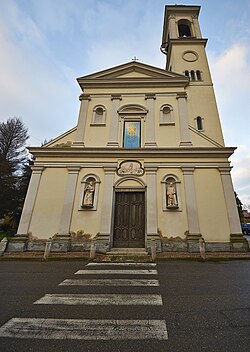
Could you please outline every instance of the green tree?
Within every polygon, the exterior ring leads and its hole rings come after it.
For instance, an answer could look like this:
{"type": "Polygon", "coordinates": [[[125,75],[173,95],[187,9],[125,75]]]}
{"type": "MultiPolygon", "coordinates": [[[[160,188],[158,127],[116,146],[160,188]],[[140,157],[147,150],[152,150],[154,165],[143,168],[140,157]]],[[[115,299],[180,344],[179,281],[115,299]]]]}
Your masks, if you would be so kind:
{"type": "Polygon", "coordinates": [[[0,123],[0,218],[7,216],[10,222],[16,217],[15,215],[20,207],[20,199],[22,181],[21,180],[29,160],[29,155],[25,147],[26,142],[29,137],[27,128],[24,125],[20,118],[9,118],[6,122],[0,123]]]}
{"type": "Polygon", "coordinates": [[[243,208],[243,205],[236,192],[234,192],[235,194],[236,202],[239,216],[241,224],[242,223],[244,222],[243,208]]]}

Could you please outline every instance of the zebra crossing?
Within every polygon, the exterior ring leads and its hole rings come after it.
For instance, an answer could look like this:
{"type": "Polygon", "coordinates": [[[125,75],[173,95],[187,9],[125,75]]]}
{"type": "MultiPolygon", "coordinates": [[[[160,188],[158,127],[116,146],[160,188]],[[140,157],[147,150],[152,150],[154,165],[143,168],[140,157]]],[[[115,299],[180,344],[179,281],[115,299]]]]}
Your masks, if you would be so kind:
{"type": "MultiPolygon", "coordinates": [[[[39,299],[33,302],[34,306],[59,306],[63,305],[72,306],[111,306],[122,307],[126,306],[157,307],[164,305],[160,294],[144,293],[120,293],[114,292],[117,287],[126,287],[127,291],[134,287],[142,287],[145,289],[152,287],[159,287],[158,274],[155,263],[88,263],[85,268],[77,271],[73,279],[66,279],[58,285],[62,289],[78,287],[81,293],[48,293],[39,299]],[[87,293],[83,290],[89,287],[107,288],[112,292],[106,293],[87,293]],[[123,277],[130,274],[130,278],[123,277]],[[101,278],[95,276],[105,276],[101,278]],[[143,276],[143,278],[138,278],[138,276],[143,276]]],[[[168,334],[165,320],[155,319],[122,319],[73,319],[37,318],[25,318],[15,317],[10,320],[0,328],[0,337],[22,338],[29,339],[48,339],[63,340],[67,339],[76,340],[144,340],[148,339],[157,340],[168,340],[168,334]]]]}

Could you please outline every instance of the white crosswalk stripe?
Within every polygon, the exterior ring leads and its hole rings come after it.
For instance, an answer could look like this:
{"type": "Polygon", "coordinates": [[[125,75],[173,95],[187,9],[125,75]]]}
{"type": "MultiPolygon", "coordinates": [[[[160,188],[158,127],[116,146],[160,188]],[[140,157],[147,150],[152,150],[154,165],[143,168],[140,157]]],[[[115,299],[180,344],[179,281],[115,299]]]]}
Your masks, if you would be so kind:
{"type": "Polygon", "coordinates": [[[60,282],[59,286],[129,286],[159,286],[159,282],[158,280],[150,279],[65,279],[61,284],[60,282]]]}
{"type": "Polygon", "coordinates": [[[114,275],[118,274],[119,275],[157,275],[157,270],[152,269],[144,270],[145,269],[139,270],[116,270],[104,270],[106,269],[100,270],[95,270],[80,270],[75,273],[77,275],[104,275],[102,274],[114,275]]]}
{"type": "MultiPolygon", "coordinates": [[[[52,339],[110,340],[143,340],[147,339],[158,340],[168,340],[168,334],[165,320],[151,319],[153,320],[135,320],[131,319],[127,320],[87,319],[63,319],[41,318],[13,318],[0,328],[0,337],[4,337],[34,339],[52,339]]],[[[121,276],[126,275],[158,275],[157,269],[150,269],[157,266],[155,263],[88,263],[87,268],[92,267],[90,270],[86,269],[79,270],[74,274],[79,275],[91,275],[93,278],[66,279],[58,285],[61,286],[109,286],[109,288],[123,286],[127,290],[131,287],[159,287],[159,282],[157,279],[145,278],[117,278],[113,277],[105,278],[106,275],[117,275],[121,276]],[[104,278],[96,278],[92,275],[103,275],[104,278]],[[112,268],[105,268],[107,266],[112,268]]],[[[109,294],[64,293],[56,294],[46,294],[35,302],[34,305],[64,305],[91,306],[95,305],[104,306],[141,306],[154,307],[163,305],[161,294],[127,294],[107,293],[109,294]]]]}
{"type": "Polygon", "coordinates": [[[161,320],[92,320],[64,319],[50,319],[28,318],[13,318],[0,328],[0,337],[22,338],[29,339],[71,339],[94,340],[143,340],[147,339],[164,340],[168,340],[168,335],[165,321],[161,320]]]}
{"type": "Polygon", "coordinates": [[[129,266],[138,267],[155,267],[156,265],[156,263],[137,263],[129,262],[121,263],[103,262],[98,263],[92,262],[93,263],[89,263],[85,266],[97,267],[95,266],[122,266],[131,267],[129,266]]]}
{"type": "Polygon", "coordinates": [[[161,295],[136,294],[75,294],[46,294],[45,296],[33,303],[36,304],[54,304],[77,305],[162,305],[162,300],[161,295]]]}

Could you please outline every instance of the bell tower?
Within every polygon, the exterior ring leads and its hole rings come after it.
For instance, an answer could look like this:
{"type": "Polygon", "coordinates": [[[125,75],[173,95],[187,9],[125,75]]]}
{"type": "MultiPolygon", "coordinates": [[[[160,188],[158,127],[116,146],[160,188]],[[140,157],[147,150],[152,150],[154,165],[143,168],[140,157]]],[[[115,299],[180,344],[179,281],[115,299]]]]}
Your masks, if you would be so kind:
{"type": "MultiPolygon", "coordinates": [[[[198,19],[199,18],[200,6],[170,5],[166,5],[165,10],[161,50],[166,56],[166,70],[181,74],[189,77],[189,83],[186,88],[188,112],[188,122],[189,126],[192,130],[192,135],[198,131],[200,137],[208,137],[213,146],[223,147],[224,143],[213,85],[205,49],[208,40],[202,36],[198,19]]],[[[202,147],[206,145],[201,140],[193,141],[194,146],[202,147]]]]}
{"type": "Polygon", "coordinates": [[[190,6],[177,5],[173,6],[165,6],[165,11],[162,41],[161,50],[166,56],[166,70],[176,72],[188,76],[192,82],[201,82],[208,84],[212,84],[211,77],[205,51],[207,39],[202,38],[202,36],[198,20],[200,10],[200,6],[190,6]]]}

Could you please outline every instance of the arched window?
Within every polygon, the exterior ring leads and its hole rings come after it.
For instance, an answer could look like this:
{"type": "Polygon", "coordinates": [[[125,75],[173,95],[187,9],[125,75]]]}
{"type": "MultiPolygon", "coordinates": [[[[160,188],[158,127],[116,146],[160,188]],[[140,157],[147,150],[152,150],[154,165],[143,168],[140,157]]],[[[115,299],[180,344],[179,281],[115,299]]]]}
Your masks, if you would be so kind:
{"type": "Polygon", "coordinates": [[[193,36],[191,34],[191,24],[188,20],[184,19],[178,21],[178,25],[179,37],[189,37],[193,36]]]}
{"type": "Polygon", "coordinates": [[[167,104],[166,104],[162,106],[160,110],[160,125],[165,125],[163,124],[169,125],[173,125],[175,124],[174,117],[173,107],[171,105],[167,104]]]}
{"type": "Polygon", "coordinates": [[[197,130],[202,130],[200,131],[204,130],[203,122],[203,118],[199,116],[197,116],[196,119],[196,126],[197,130]]]}
{"type": "Polygon", "coordinates": [[[185,76],[189,77],[189,71],[187,69],[185,72],[185,76]]]}
{"type": "Polygon", "coordinates": [[[191,80],[195,80],[195,71],[193,70],[190,72],[191,76],[191,80]]]}
{"type": "Polygon", "coordinates": [[[167,174],[162,180],[162,189],[163,209],[165,211],[172,211],[176,210],[181,211],[182,209],[181,195],[180,182],[177,176],[176,176],[172,174],[167,174]]]}
{"type": "Polygon", "coordinates": [[[100,105],[97,105],[93,110],[93,114],[92,121],[91,125],[105,125],[106,123],[106,110],[104,106],[100,105]]]}
{"type": "Polygon", "coordinates": [[[99,177],[93,174],[88,174],[83,178],[81,182],[82,186],[81,185],[80,205],[79,210],[96,210],[97,208],[97,204],[99,189],[100,180],[99,177]]]}
{"type": "Polygon", "coordinates": [[[196,73],[197,80],[201,80],[201,71],[199,70],[197,70],[196,73]]]}

